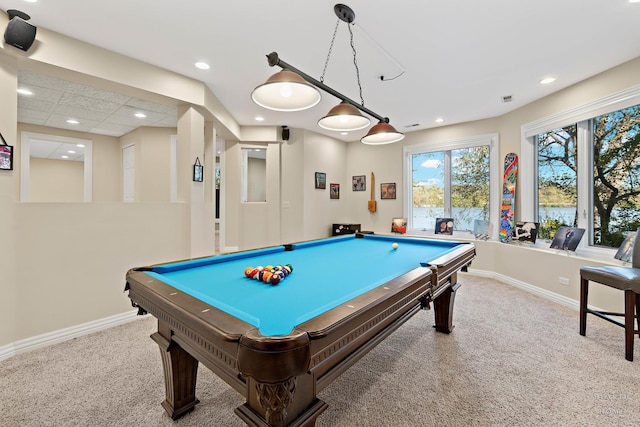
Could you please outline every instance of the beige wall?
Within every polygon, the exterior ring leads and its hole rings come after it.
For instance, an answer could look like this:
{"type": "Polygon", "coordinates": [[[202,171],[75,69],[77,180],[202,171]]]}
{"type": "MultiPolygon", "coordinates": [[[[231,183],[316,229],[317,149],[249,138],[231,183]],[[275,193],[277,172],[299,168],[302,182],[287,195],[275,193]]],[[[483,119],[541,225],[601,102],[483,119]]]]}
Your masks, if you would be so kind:
{"type": "MultiPolygon", "coordinates": [[[[17,234],[15,223],[16,216],[15,209],[18,191],[18,180],[19,172],[14,167],[13,171],[0,171],[0,234],[3,242],[0,246],[0,291],[2,295],[0,300],[0,347],[15,340],[14,332],[17,321],[16,310],[22,304],[18,301],[16,270],[17,256],[16,252],[17,234]]],[[[15,150],[18,145],[16,141],[17,135],[16,127],[17,115],[17,109],[10,107],[17,104],[17,63],[12,59],[0,54],[0,98],[4,104],[0,114],[0,131],[9,145],[13,145],[15,150]]],[[[19,149],[14,155],[14,164],[19,158],[19,149]]]]}
{"type": "Polygon", "coordinates": [[[29,169],[30,173],[29,180],[29,202],[83,202],[84,196],[84,162],[37,158],[31,156],[29,169]]]}
{"type": "MultiPolygon", "coordinates": [[[[178,131],[174,128],[163,128],[141,127],[125,135],[120,138],[120,149],[130,145],[135,145],[135,201],[142,202],[170,202],[170,173],[171,139],[178,131]]],[[[117,169],[121,176],[122,165],[120,160],[117,169]]],[[[118,158],[121,159],[121,151],[118,158]]],[[[118,199],[122,201],[122,196],[118,199]]],[[[120,186],[120,195],[122,191],[120,186]]]]}
{"type": "Polygon", "coordinates": [[[349,216],[347,212],[347,200],[349,196],[350,180],[348,182],[345,174],[347,163],[347,144],[343,142],[309,131],[304,131],[303,165],[302,176],[290,177],[283,172],[283,179],[299,179],[303,184],[303,233],[300,237],[304,240],[322,238],[330,235],[332,223],[344,222],[349,216]],[[326,189],[315,189],[315,172],[321,172],[326,173],[326,189]],[[329,183],[340,183],[341,191],[340,199],[329,199],[329,183]]]}
{"type": "Polygon", "coordinates": [[[132,310],[124,289],[126,272],[130,268],[183,258],[185,253],[185,240],[181,232],[185,208],[184,204],[66,203],[23,203],[16,205],[16,262],[17,304],[10,309],[19,321],[15,322],[10,341],[17,341],[132,310]]]}

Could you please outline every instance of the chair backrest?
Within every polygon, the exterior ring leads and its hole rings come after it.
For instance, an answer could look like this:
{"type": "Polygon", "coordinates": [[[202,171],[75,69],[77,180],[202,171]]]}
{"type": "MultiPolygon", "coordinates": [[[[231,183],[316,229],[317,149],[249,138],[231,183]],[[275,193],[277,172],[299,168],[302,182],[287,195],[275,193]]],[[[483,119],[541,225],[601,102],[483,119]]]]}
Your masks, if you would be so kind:
{"type": "Polygon", "coordinates": [[[640,228],[638,228],[634,239],[634,243],[632,251],[632,267],[635,268],[640,268],[640,228]]]}

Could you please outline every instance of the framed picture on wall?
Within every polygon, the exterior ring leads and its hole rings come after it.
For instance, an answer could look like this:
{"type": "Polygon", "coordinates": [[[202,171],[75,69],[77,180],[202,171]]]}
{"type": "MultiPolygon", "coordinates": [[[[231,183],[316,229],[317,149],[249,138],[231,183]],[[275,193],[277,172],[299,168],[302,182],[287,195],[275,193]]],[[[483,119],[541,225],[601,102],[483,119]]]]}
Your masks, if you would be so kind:
{"type": "Polygon", "coordinates": [[[352,190],[355,191],[365,191],[366,189],[366,176],[364,175],[360,175],[358,176],[353,176],[352,179],[352,190]]]}
{"type": "Polygon", "coordinates": [[[381,186],[381,199],[396,199],[396,184],[394,183],[382,183],[381,186]]]}
{"type": "Polygon", "coordinates": [[[0,145],[0,170],[13,170],[13,146],[5,145],[0,145]]]}
{"type": "Polygon", "coordinates": [[[196,182],[203,182],[203,167],[200,162],[198,157],[197,159],[196,157],[196,161],[193,167],[193,181],[196,182]]]}
{"type": "Polygon", "coordinates": [[[332,183],[330,185],[330,199],[339,199],[340,197],[340,184],[332,183]]]}
{"type": "Polygon", "coordinates": [[[326,189],[326,173],[316,172],[315,173],[315,188],[318,189],[326,189]]]}

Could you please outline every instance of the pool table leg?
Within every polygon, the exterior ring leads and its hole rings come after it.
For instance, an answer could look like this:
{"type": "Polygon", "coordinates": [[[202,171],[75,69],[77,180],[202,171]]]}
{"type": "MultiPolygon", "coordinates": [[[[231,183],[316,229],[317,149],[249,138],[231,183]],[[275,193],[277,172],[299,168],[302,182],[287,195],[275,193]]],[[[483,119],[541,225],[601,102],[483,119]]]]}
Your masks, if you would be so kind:
{"type": "Polygon", "coordinates": [[[433,300],[434,306],[435,328],[437,331],[445,333],[451,333],[454,327],[453,322],[453,313],[455,298],[455,294],[457,290],[461,285],[457,281],[456,275],[452,275],[450,284],[446,285],[446,289],[433,300]]]}
{"type": "Polygon", "coordinates": [[[168,339],[162,334],[160,326],[158,331],[150,336],[159,346],[162,359],[163,369],[165,380],[165,386],[166,396],[162,406],[170,417],[175,420],[193,410],[195,406],[199,401],[195,395],[198,361],[177,344],[168,339]]]}

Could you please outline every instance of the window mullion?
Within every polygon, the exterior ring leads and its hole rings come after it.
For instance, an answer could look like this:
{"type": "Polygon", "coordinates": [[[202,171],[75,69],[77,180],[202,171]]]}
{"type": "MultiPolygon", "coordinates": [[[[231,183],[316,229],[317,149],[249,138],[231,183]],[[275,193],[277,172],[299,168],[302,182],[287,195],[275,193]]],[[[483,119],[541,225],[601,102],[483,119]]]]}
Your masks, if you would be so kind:
{"type": "Polygon", "coordinates": [[[592,195],[592,158],[592,138],[590,126],[591,120],[585,120],[577,123],[577,197],[578,227],[588,230],[588,238],[581,241],[581,246],[589,245],[593,245],[594,241],[593,230],[593,213],[591,207],[592,195]]]}
{"type": "Polygon", "coordinates": [[[453,217],[452,207],[451,182],[451,175],[452,171],[451,160],[451,150],[444,151],[444,158],[445,162],[444,167],[444,207],[445,217],[453,217]]]}

